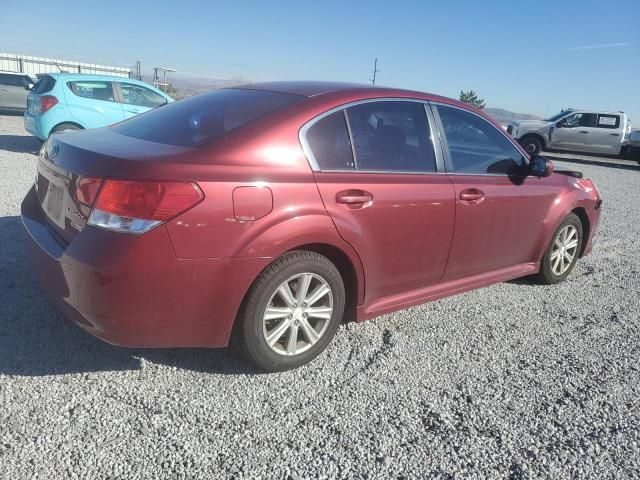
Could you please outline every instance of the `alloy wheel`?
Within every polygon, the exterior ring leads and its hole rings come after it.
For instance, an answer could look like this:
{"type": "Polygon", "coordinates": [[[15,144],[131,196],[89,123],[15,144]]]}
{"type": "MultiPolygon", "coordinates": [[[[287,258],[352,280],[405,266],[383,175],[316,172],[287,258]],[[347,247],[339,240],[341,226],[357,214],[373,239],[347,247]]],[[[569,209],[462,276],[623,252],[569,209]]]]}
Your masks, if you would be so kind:
{"type": "Polygon", "coordinates": [[[577,253],[578,243],[578,229],[573,225],[569,224],[560,230],[555,238],[550,258],[551,265],[551,269],[554,275],[559,276],[563,275],[570,267],[577,253]]]}
{"type": "Polygon", "coordinates": [[[317,274],[305,272],[293,276],[278,286],[269,301],[263,315],[263,334],[268,346],[275,352],[282,355],[295,355],[305,352],[318,342],[328,328],[333,312],[333,293],[327,281],[317,274]]]}

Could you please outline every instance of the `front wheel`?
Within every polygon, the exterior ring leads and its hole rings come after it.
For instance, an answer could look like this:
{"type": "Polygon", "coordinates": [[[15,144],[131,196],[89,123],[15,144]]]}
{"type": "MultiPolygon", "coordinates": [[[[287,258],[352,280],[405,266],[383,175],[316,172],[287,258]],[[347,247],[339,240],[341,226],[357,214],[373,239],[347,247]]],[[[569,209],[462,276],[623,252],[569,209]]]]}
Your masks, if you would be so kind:
{"type": "Polygon", "coordinates": [[[537,155],[541,152],[542,148],[542,143],[537,137],[533,136],[526,136],[521,139],[520,143],[525,150],[531,155],[537,155]]]}
{"type": "Polygon", "coordinates": [[[558,228],[554,234],[553,238],[544,255],[538,277],[542,283],[549,284],[553,284],[558,283],[566,279],[574,268],[582,248],[583,236],[583,231],[582,224],[578,216],[572,213],[570,213],[558,228]]]}
{"type": "Polygon", "coordinates": [[[259,368],[268,371],[279,371],[295,368],[309,362],[325,349],[337,330],[343,316],[345,301],[345,291],[342,277],[334,264],[325,257],[314,252],[294,251],[284,255],[267,268],[254,283],[249,293],[240,317],[239,339],[242,349],[249,360],[259,368]]]}

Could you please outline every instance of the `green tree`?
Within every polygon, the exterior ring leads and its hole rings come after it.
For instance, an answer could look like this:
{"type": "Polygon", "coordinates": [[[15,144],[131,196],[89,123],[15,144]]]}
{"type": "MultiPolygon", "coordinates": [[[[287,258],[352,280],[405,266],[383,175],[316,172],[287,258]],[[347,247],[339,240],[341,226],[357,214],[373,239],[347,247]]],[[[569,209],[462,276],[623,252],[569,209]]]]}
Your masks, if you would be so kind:
{"type": "Polygon", "coordinates": [[[482,110],[485,106],[485,102],[484,99],[478,98],[477,94],[472,90],[466,91],[468,92],[460,91],[460,101],[470,104],[482,110]]]}

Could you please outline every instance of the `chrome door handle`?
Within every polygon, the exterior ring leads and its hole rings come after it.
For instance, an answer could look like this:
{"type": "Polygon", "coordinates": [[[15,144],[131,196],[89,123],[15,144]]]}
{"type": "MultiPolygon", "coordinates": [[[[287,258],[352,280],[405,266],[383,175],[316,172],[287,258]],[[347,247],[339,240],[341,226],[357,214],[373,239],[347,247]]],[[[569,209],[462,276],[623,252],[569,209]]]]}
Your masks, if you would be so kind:
{"type": "Polygon", "coordinates": [[[346,205],[351,208],[363,208],[370,205],[373,201],[373,195],[370,193],[362,190],[356,189],[348,190],[341,191],[336,194],[336,203],[342,204],[346,205]]]}
{"type": "Polygon", "coordinates": [[[459,199],[464,202],[475,204],[480,203],[485,198],[485,194],[480,190],[474,188],[470,188],[462,191],[459,196],[459,199]]]}
{"type": "Polygon", "coordinates": [[[8,92],[8,89],[4,88],[0,88],[0,91],[4,92],[8,92]]]}

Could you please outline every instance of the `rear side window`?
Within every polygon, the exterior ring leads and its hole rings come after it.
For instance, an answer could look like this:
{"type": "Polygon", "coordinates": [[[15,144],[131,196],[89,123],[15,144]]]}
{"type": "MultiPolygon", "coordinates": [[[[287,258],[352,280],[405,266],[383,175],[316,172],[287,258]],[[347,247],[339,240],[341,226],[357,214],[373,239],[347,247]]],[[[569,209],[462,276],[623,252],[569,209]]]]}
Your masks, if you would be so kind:
{"type": "Polygon", "coordinates": [[[419,102],[395,101],[379,101],[360,104],[347,109],[349,123],[353,139],[356,161],[356,169],[364,171],[423,172],[436,172],[435,155],[424,104],[419,102]]]}
{"type": "Polygon", "coordinates": [[[519,174],[526,163],[524,156],[508,139],[501,131],[487,121],[476,115],[457,108],[438,105],[437,109],[442,123],[449,152],[448,171],[463,174],[519,174]]]}
{"type": "Polygon", "coordinates": [[[123,99],[123,103],[133,105],[151,108],[155,108],[168,102],[163,96],[145,87],[139,85],[124,83],[119,83],[123,99]]]}
{"type": "Polygon", "coordinates": [[[73,81],[67,83],[68,87],[76,96],[97,100],[115,102],[112,82],[104,81],[73,81]]]}
{"type": "Polygon", "coordinates": [[[112,127],[114,131],[124,135],[154,142],[189,147],[197,147],[224,137],[231,131],[268,114],[305,98],[301,96],[268,91],[241,89],[222,89],[198,95],[181,100],[132,118],[112,127]]]}
{"type": "Polygon", "coordinates": [[[56,82],[54,78],[48,75],[41,76],[39,79],[31,90],[34,94],[42,94],[46,93],[50,91],[54,88],[56,82]]]}
{"type": "Polygon", "coordinates": [[[322,118],[314,123],[306,132],[306,139],[320,170],[354,170],[354,164],[351,145],[344,110],[340,110],[322,118]]]}
{"type": "Polygon", "coordinates": [[[27,83],[26,79],[22,76],[18,75],[4,74],[0,74],[0,85],[13,86],[24,87],[27,83]]]}
{"type": "Polygon", "coordinates": [[[615,129],[619,128],[620,124],[620,116],[614,115],[598,115],[598,119],[597,126],[599,128],[611,129],[615,129]]]}

